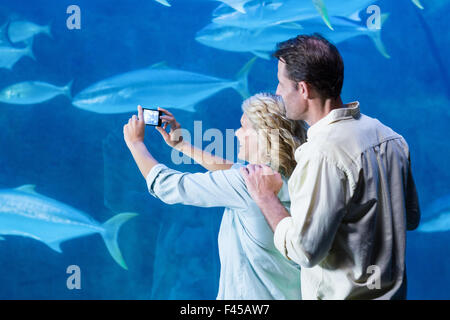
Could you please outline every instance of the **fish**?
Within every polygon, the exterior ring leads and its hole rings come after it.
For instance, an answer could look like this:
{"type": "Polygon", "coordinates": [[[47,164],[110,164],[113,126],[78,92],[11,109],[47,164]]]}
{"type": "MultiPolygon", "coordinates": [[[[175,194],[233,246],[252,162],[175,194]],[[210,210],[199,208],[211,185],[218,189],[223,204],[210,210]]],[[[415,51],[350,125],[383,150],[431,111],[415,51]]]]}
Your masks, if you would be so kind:
{"type": "MultiPolygon", "coordinates": [[[[357,36],[364,35],[370,37],[374,42],[378,50],[384,57],[390,58],[381,39],[381,30],[371,30],[365,25],[358,21],[342,17],[337,17],[331,16],[330,20],[336,28],[333,32],[323,24],[320,17],[310,19],[302,21],[301,24],[293,22],[256,29],[250,29],[220,25],[213,23],[207,26],[196,34],[196,41],[208,46],[227,51],[242,52],[250,52],[263,59],[270,59],[270,55],[274,50],[279,42],[295,37],[301,33],[312,33],[317,32],[336,44],[357,36]]],[[[385,22],[390,14],[386,13],[381,15],[381,24],[385,22]]]]}
{"type": "Polygon", "coordinates": [[[299,21],[315,18],[319,15],[331,31],[335,28],[330,20],[330,16],[336,16],[349,17],[353,15],[374,2],[373,0],[353,0],[339,1],[335,0],[331,1],[318,0],[310,1],[286,0],[275,0],[266,2],[255,1],[246,4],[246,14],[236,11],[227,10],[222,7],[217,8],[213,15],[212,23],[247,28],[258,28],[290,22],[299,21]]]}
{"type": "Polygon", "coordinates": [[[31,39],[38,34],[42,33],[47,35],[52,38],[51,30],[50,29],[50,25],[42,26],[29,21],[14,21],[9,23],[8,34],[9,39],[12,43],[25,42],[31,39]]]}
{"type": "Polygon", "coordinates": [[[102,224],[96,221],[87,214],[68,205],[40,194],[35,189],[35,185],[28,184],[12,189],[0,189],[0,235],[10,235],[27,237],[40,241],[56,252],[61,253],[60,243],[73,239],[98,233],[101,235],[110,254],[116,263],[126,270],[128,269],[118,245],[117,239],[119,231],[123,224],[132,218],[137,217],[137,213],[128,212],[117,214],[102,224]]]}
{"type": "Polygon", "coordinates": [[[17,83],[9,86],[0,91],[0,102],[11,104],[35,104],[47,101],[59,95],[64,95],[71,99],[71,92],[72,80],[65,86],[59,87],[45,82],[37,81],[27,81],[25,82],[17,83]]]}
{"type": "Polygon", "coordinates": [[[206,75],[171,68],[164,63],[159,63],[147,68],[132,71],[109,78],[96,83],[83,90],[75,96],[72,102],[75,107],[92,112],[105,114],[135,112],[137,104],[144,104],[184,110],[193,112],[196,104],[224,89],[233,88],[245,99],[249,96],[247,76],[256,58],[252,58],[238,73],[235,80],[228,80],[206,75]]]}
{"type": "Polygon", "coordinates": [[[4,68],[10,70],[11,70],[16,63],[23,57],[27,56],[35,60],[36,59],[33,53],[32,46],[32,42],[29,42],[27,46],[23,48],[19,48],[10,46],[11,45],[0,44],[0,68],[4,68]]]}
{"type": "Polygon", "coordinates": [[[424,221],[420,225],[417,230],[420,232],[428,233],[433,232],[441,232],[450,231],[450,195],[449,195],[439,198],[431,203],[425,211],[424,216],[424,221]]]}
{"type": "Polygon", "coordinates": [[[217,24],[245,28],[260,28],[283,23],[290,22],[313,17],[318,15],[316,10],[310,1],[302,1],[300,5],[290,0],[285,1],[279,0],[275,0],[273,1],[260,3],[259,1],[248,3],[246,7],[246,13],[244,14],[238,11],[225,9],[223,6],[219,6],[213,13],[213,17],[212,22],[217,24]]]}
{"type": "MultiPolygon", "coordinates": [[[[247,3],[253,0],[208,0],[211,1],[218,1],[223,3],[237,11],[245,14],[246,12],[244,7],[246,3],[247,3]]],[[[170,6],[172,5],[166,0],[154,0],[157,2],[165,6],[171,7],[170,6]]],[[[257,0],[262,2],[264,0],[257,0]]]]}
{"type": "Polygon", "coordinates": [[[230,26],[219,25],[214,23],[211,23],[196,34],[195,40],[207,46],[222,50],[234,52],[249,52],[263,59],[270,60],[271,54],[275,49],[277,43],[296,36],[304,30],[301,25],[293,23],[288,23],[257,29],[249,29],[230,26]]]}

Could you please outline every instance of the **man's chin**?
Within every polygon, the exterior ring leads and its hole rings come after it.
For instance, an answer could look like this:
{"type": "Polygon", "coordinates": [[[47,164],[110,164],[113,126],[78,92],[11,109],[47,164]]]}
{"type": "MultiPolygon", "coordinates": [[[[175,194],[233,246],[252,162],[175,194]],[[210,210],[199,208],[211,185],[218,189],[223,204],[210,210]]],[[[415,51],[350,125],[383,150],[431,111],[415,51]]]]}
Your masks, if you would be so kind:
{"type": "Polygon", "coordinates": [[[286,112],[286,118],[288,118],[290,120],[296,120],[298,119],[294,119],[294,115],[290,113],[287,111],[286,112]]]}

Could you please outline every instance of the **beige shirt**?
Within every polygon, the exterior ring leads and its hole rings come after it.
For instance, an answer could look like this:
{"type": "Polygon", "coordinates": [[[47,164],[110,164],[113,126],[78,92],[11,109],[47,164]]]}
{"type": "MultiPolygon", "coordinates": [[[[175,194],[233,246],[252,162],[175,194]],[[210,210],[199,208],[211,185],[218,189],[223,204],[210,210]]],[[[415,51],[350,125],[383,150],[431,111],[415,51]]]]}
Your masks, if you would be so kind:
{"type": "Polygon", "coordinates": [[[291,216],[281,220],[275,231],[274,240],[277,249],[286,257],[302,266],[301,281],[303,299],[406,299],[406,278],[405,255],[406,229],[411,230],[418,226],[420,215],[417,195],[411,172],[408,145],[402,137],[375,119],[360,114],[359,102],[354,102],[340,109],[336,109],[308,129],[308,141],[297,149],[295,155],[297,165],[289,180],[289,191],[291,199],[291,216]]]}

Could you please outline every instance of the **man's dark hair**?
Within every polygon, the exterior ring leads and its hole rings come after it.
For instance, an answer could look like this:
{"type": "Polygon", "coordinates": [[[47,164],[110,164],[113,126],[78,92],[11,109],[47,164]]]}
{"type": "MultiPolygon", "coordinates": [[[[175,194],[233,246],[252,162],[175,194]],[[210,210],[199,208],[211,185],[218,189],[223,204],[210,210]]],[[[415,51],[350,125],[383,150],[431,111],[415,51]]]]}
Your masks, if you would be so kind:
{"type": "Polygon", "coordinates": [[[289,79],[297,83],[303,81],[307,82],[317,90],[322,97],[327,98],[335,98],[339,97],[342,89],[344,77],[344,66],[342,58],[337,48],[327,40],[317,33],[313,35],[301,35],[278,44],[277,49],[273,56],[285,63],[289,79]]]}

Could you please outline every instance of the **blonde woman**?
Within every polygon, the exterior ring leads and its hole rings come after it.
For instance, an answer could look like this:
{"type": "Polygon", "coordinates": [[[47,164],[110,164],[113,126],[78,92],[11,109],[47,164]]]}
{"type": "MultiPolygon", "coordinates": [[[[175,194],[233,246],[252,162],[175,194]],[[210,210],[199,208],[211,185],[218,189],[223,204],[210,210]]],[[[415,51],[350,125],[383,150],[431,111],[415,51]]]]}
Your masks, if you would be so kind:
{"type": "MultiPolygon", "coordinates": [[[[168,145],[182,152],[210,171],[203,173],[184,173],[171,169],[155,160],[143,143],[145,127],[142,114],[142,109],[139,105],[137,118],[135,114],[124,127],[124,139],[146,181],[149,193],[168,204],[178,203],[202,207],[225,207],[218,238],[221,267],[217,299],[301,299],[300,286],[300,271],[298,266],[285,259],[274,246],[273,233],[256,204],[249,194],[239,169],[243,164],[235,164],[194,147],[179,136],[180,125],[169,111],[159,108],[165,115],[161,116],[163,127],[155,127],[168,145]],[[170,132],[166,130],[170,125],[170,132]]],[[[253,164],[267,164],[280,173],[284,182],[278,196],[283,205],[289,210],[290,202],[287,181],[295,166],[294,151],[305,139],[305,129],[301,123],[286,118],[284,105],[280,97],[270,94],[262,93],[251,97],[243,102],[242,107],[241,127],[235,132],[240,144],[238,158],[253,164]]]]}

